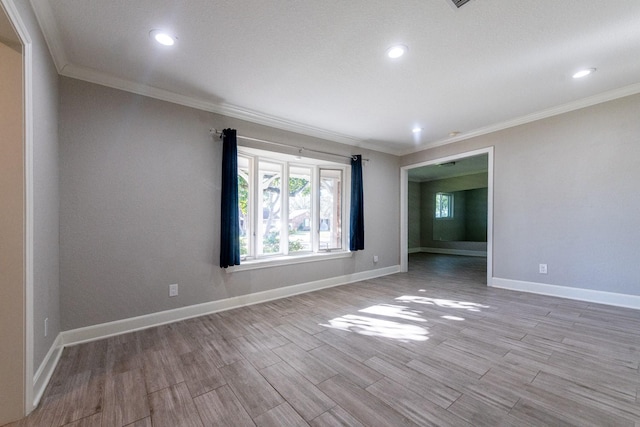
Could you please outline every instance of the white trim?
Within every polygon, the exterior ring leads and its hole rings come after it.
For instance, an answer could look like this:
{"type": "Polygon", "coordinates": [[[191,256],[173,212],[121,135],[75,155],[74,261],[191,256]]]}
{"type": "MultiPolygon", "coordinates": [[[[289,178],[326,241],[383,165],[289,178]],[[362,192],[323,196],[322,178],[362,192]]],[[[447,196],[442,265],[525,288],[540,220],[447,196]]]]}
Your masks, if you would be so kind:
{"type": "Polygon", "coordinates": [[[488,201],[487,208],[487,283],[491,283],[493,272],[493,213],[494,159],[494,146],[484,148],[445,157],[426,161],[401,167],[400,174],[401,187],[400,196],[401,220],[400,241],[400,248],[401,262],[400,267],[402,272],[408,272],[408,174],[409,170],[419,167],[445,163],[469,157],[485,154],[488,156],[488,171],[487,178],[488,190],[487,197],[488,201]]]}
{"type": "Polygon", "coordinates": [[[461,249],[445,248],[421,247],[419,248],[415,248],[412,250],[416,252],[431,253],[441,254],[466,256],[477,257],[487,257],[487,251],[467,250],[461,249]]]}
{"type": "Polygon", "coordinates": [[[640,296],[616,293],[580,288],[562,286],[532,282],[509,279],[498,278],[494,277],[491,284],[488,286],[498,288],[564,298],[575,300],[597,303],[640,310],[640,296]]]}
{"type": "Polygon", "coordinates": [[[397,151],[395,154],[399,156],[403,156],[469,139],[503,130],[577,110],[591,106],[640,93],[640,83],[630,85],[598,94],[533,113],[473,130],[453,137],[440,140],[402,151],[397,151]]]}
{"type": "Polygon", "coordinates": [[[64,47],[58,26],[52,10],[49,0],[30,0],[31,5],[53,60],[58,73],[61,73],[64,68],[69,63],[64,47]]]}
{"type": "Polygon", "coordinates": [[[400,170],[400,266],[401,272],[408,272],[408,244],[409,240],[408,235],[409,231],[408,222],[408,191],[409,187],[408,182],[408,174],[410,167],[402,167],[400,170]]]}
{"type": "Polygon", "coordinates": [[[26,310],[26,341],[27,345],[26,364],[26,375],[29,380],[29,385],[26,390],[26,409],[27,413],[31,412],[37,405],[33,403],[34,391],[31,379],[33,375],[34,355],[34,263],[35,230],[34,219],[34,188],[33,143],[32,64],[32,46],[29,39],[23,46],[24,76],[24,97],[23,106],[24,110],[25,142],[25,256],[26,282],[25,292],[26,310]]]}
{"type": "Polygon", "coordinates": [[[61,345],[66,346],[92,341],[126,333],[213,313],[269,301],[318,290],[393,274],[399,272],[399,265],[356,273],[260,292],[194,305],[106,323],[66,331],[61,333],[61,345]]]}
{"type": "Polygon", "coordinates": [[[488,200],[487,207],[487,249],[486,247],[487,255],[487,284],[492,283],[493,273],[493,234],[494,218],[493,214],[494,200],[494,147],[490,146],[487,152],[488,156],[488,167],[487,182],[488,186],[487,199],[488,200]]]}
{"type": "Polygon", "coordinates": [[[344,258],[349,258],[353,256],[353,252],[345,251],[334,251],[336,252],[317,253],[298,255],[279,256],[271,258],[262,258],[254,260],[242,261],[240,265],[228,267],[224,270],[228,273],[282,266],[288,265],[322,261],[344,258]]]}
{"type": "Polygon", "coordinates": [[[36,408],[50,380],[62,354],[63,349],[62,342],[62,335],[59,333],[35,374],[33,379],[34,397],[33,404],[36,408]]]}
{"type": "MultiPolygon", "coordinates": [[[[87,68],[77,66],[67,62],[59,72],[62,75],[158,99],[255,123],[305,135],[342,143],[353,146],[367,148],[371,148],[372,143],[353,136],[330,131],[305,124],[277,117],[229,104],[219,104],[207,101],[119,78],[87,68]]],[[[428,143],[405,150],[392,148],[382,144],[374,144],[376,151],[399,156],[403,156],[488,134],[595,105],[609,101],[640,93],[640,83],[638,83],[571,102],[565,104],[470,131],[454,137],[428,143]]]]}
{"type": "MultiPolygon", "coordinates": [[[[61,75],[113,88],[173,103],[251,122],[306,135],[342,143],[353,146],[363,146],[365,142],[360,139],[347,135],[323,129],[297,122],[246,109],[230,104],[221,104],[180,94],[162,89],[120,78],[88,68],[81,67],[68,63],[60,71],[61,75]]],[[[394,154],[393,150],[384,151],[381,147],[378,151],[394,154]]]]}
{"type": "Polygon", "coordinates": [[[473,130],[457,136],[436,141],[407,149],[396,149],[383,143],[367,142],[363,139],[280,118],[229,104],[218,104],[208,101],[178,94],[120,78],[88,68],[75,65],[69,61],[56,20],[48,0],[31,0],[32,6],[58,71],[62,75],[166,101],[228,116],[280,129],[369,149],[374,143],[376,151],[401,156],[495,132],[616,99],[640,93],[640,83],[630,85],[547,109],[473,130]]]}
{"type": "Polygon", "coordinates": [[[33,308],[34,268],[34,222],[33,195],[34,191],[33,176],[33,113],[32,90],[32,41],[26,26],[23,21],[13,0],[1,0],[5,11],[22,44],[23,74],[23,117],[24,134],[25,214],[25,246],[24,250],[25,270],[24,284],[25,336],[25,350],[24,361],[25,377],[24,414],[29,414],[35,407],[33,400],[34,391],[33,376],[34,350],[34,317],[33,308]]]}
{"type": "MultiPolygon", "coordinates": [[[[120,78],[88,68],[75,65],[69,61],[56,20],[48,0],[31,0],[32,6],[58,71],[62,75],[166,101],[228,116],[280,129],[360,147],[371,148],[372,143],[356,137],[329,131],[305,124],[284,119],[232,105],[216,103],[178,94],[120,78]]],[[[428,143],[405,150],[392,148],[381,143],[373,143],[376,151],[398,156],[402,156],[487,134],[561,114],[616,99],[640,93],[640,83],[637,83],[533,113],[473,130],[457,136],[428,143]]]]}

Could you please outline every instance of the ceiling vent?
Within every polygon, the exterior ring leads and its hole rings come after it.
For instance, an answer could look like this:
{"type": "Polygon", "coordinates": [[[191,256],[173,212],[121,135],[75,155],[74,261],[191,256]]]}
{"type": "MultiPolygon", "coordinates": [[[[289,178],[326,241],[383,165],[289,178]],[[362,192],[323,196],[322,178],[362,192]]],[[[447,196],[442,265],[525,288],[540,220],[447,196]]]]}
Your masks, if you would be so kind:
{"type": "Polygon", "coordinates": [[[466,4],[466,3],[470,1],[471,0],[451,0],[451,1],[455,7],[459,8],[466,4]]]}

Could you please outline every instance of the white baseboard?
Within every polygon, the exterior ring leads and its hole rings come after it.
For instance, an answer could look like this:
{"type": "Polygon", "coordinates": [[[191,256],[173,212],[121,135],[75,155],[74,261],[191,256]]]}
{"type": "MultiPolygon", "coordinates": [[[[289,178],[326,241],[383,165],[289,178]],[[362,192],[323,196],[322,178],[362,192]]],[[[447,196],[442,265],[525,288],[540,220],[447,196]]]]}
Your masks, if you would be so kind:
{"type": "Polygon", "coordinates": [[[42,396],[51,378],[61,356],[63,348],[62,341],[62,335],[58,334],[51,347],[34,375],[33,382],[33,399],[34,397],[33,408],[37,407],[42,396]]]}
{"type": "MultiPolygon", "coordinates": [[[[57,337],[34,376],[33,382],[34,394],[34,407],[37,406],[60,358],[64,347],[109,337],[217,312],[241,307],[355,282],[393,274],[400,272],[400,265],[341,276],[225,299],[106,323],[62,332],[57,337]]],[[[640,296],[615,293],[499,278],[493,277],[489,286],[497,288],[526,292],[635,309],[640,309],[640,296]]]]}
{"type": "Polygon", "coordinates": [[[487,257],[487,251],[464,250],[462,249],[438,248],[424,247],[419,248],[414,248],[409,250],[409,253],[419,252],[432,253],[452,255],[457,255],[477,257],[487,257]]]}
{"type": "Polygon", "coordinates": [[[418,247],[414,247],[416,248],[409,248],[408,251],[409,254],[415,253],[419,253],[422,252],[422,248],[418,247]]]}
{"type": "Polygon", "coordinates": [[[152,327],[222,311],[274,300],[308,292],[388,275],[400,272],[400,265],[394,266],[345,275],[296,285],[219,300],[140,316],[66,331],[61,333],[62,346],[68,346],[101,339],[112,336],[152,327]]]}
{"type": "Polygon", "coordinates": [[[546,284],[508,279],[497,278],[493,277],[489,286],[499,288],[551,296],[615,306],[636,309],[640,309],[640,296],[608,292],[581,288],[577,288],[546,284]]]}

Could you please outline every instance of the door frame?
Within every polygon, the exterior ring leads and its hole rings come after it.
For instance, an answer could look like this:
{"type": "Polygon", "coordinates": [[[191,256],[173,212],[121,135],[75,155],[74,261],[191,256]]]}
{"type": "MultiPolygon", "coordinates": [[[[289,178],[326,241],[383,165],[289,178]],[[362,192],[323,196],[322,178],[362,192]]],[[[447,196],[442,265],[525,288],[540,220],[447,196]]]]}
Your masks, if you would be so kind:
{"type": "Polygon", "coordinates": [[[23,136],[25,187],[24,206],[24,240],[24,292],[23,297],[25,318],[23,323],[25,343],[23,366],[24,366],[24,416],[34,410],[34,324],[34,216],[33,207],[33,116],[32,87],[32,40],[25,24],[19,13],[14,0],[0,0],[0,5],[9,19],[22,45],[23,81],[23,136]]]}
{"type": "Polygon", "coordinates": [[[401,207],[400,253],[401,260],[400,261],[401,272],[408,272],[408,267],[408,180],[409,170],[420,167],[441,164],[479,155],[487,154],[488,158],[488,174],[487,181],[488,187],[487,202],[487,285],[492,286],[493,270],[493,192],[494,146],[475,150],[430,160],[401,167],[400,176],[401,189],[400,193],[401,199],[400,203],[401,207]]]}

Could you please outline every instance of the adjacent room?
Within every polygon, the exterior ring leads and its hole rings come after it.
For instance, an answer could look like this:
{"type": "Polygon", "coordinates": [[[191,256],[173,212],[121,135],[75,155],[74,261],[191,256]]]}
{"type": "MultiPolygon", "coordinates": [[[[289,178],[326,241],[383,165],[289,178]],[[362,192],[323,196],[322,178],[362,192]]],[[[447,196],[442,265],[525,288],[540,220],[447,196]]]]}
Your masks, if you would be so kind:
{"type": "Polygon", "coordinates": [[[75,0],[0,0],[0,426],[353,426],[640,425],[640,194],[640,4],[637,0],[562,2],[543,0],[528,2],[468,0],[265,1],[155,0],[81,2],[75,0]]]}

